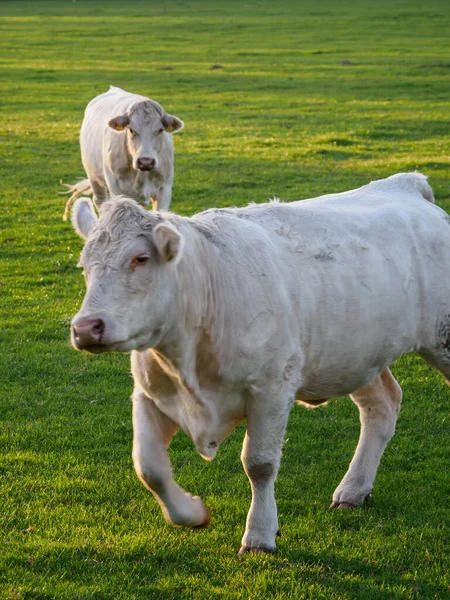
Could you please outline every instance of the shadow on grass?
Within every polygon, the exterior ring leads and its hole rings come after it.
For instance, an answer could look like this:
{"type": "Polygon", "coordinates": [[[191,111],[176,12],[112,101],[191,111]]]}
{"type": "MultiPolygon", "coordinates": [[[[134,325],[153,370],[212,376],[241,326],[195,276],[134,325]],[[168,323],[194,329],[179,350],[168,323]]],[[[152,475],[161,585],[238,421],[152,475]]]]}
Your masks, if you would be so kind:
{"type": "MultiPolygon", "coordinates": [[[[80,596],[65,595],[61,597],[98,598],[161,598],[194,597],[196,589],[200,598],[226,597],[247,598],[246,588],[255,577],[259,583],[253,588],[261,590],[261,576],[271,583],[267,597],[275,597],[274,593],[289,594],[312,589],[321,591],[320,598],[355,598],[369,600],[392,598],[448,598],[448,588],[445,584],[431,583],[416,573],[410,572],[407,564],[400,563],[397,568],[384,564],[382,557],[377,562],[343,557],[330,550],[316,553],[294,550],[272,556],[248,556],[241,560],[235,555],[222,564],[217,564],[207,550],[199,553],[199,547],[179,546],[177,550],[163,547],[152,551],[144,544],[130,551],[125,551],[120,548],[95,548],[84,545],[71,549],[61,548],[45,551],[30,548],[27,556],[9,556],[6,567],[21,575],[22,582],[33,581],[33,589],[41,581],[70,590],[75,581],[85,592],[80,596]],[[221,593],[208,593],[208,586],[212,586],[221,593]]],[[[31,590],[22,598],[48,599],[60,596],[42,593],[34,595],[31,590]]],[[[298,597],[312,598],[317,596],[306,594],[298,597]]]]}
{"type": "Polygon", "coordinates": [[[330,595],[342,594],[344,598],[373,599],[397,598],[402,597],[415,598],[446,598],[449,591],[447,586],[437,584],[433,585],[419,577],[409,574],[407,565],[401,564],[398,569],[383,564],[382,557],[377,565],[367,561],[345,558],[329,551],[313,554],[296,550],[287,553],[288,565],[307,570],[309,582],[314,581],[319,585],[329,589],[330,595]]]}
{"type": "Polygon", "coordinates": [[[110,549],[95,548],[81,545],[74,549],[63,548],[47,551],[36,549],[30,549],[29,556],[10,556],[7,560],[7,568],[23,575],[17,582],[33,581],[34,595],[31,588],[22,598],[44,599],[61,597],[56,593],[55,595],[36,592],[40,581],[45,581],[54,588],[67,588],[63,598],[124,598],[132,598],[134,594],[146,593],[144,598],[175,598],[184,591],[192,590],[193,578],[199,583],[213,577],[218,577],[214,573],[214,565],[193,553],[192,549],[180,547],[175,551],[163,547],[153,552],[145,546],[129,551],[124,551],[120,548],[110,549]],[[70,591],[75,581],[76,587],[85,591],[79,595],[71,595],[70,591]]]}
{"type": "MultiPolygon", "coordinates": [[[[380,109],[385,120],[401,118],[399,125],[410,126],[411,135],[426,133],[425,123],[430,127],[428,136],[443,137],[447,135],[444,109],[441,123],[430,115],[405,119],[405,107],[396,100],[411,101],[410,113],[419,110],[422,102],[434,102],[447,99],[448,81],[437,74],[431,82],[417,70],[415,76],[402,72],[386,74],[386,67],[382,64],[344,69],[335,63],[286,65],[286,73],[273,65],[274,57],[268,56],[264,64],[240,64],[239,57],[231,56],[225,69],[211,70],[210,63],[203,63],[200,50],[194,66],[181,64],[166,72],[150,60],[144,68],[136,69],[133,56],[121,58],[121,68],[107,64],[111,57],[105,55],[101,68],[95,68],[91,63],[77,69],[66,66],[53,70],[13,67],[0,70],[7,80],[19,82],[24,92],[29,86],[34,95],[24,93],[9,100],[5,97],[5,109],[22,114],[36,113],[36,98],[39,98],[39,110],[64,118],[78,108],[81,120],[85,106],[96,94],[104,92],[112,84],[136,91],[153,94],[159,89],[157,100],[174,111],[188,108],[182,98],[186,93],[190,99],[190,110],[199,102],[204,103],[198,114],[209,114],[210,106],[221,107],[230,112],[229,99],[253,113],[264,107],[267,112],[264,118],[270,118],[272,113],[287,112],[295,113],[300,110],[313,113],[310,117],[318,119],[316,103],[321,103],[319,112],[322,119],[330,110],[356,117],[360,113],[369,118],[380,109]],[[78,91],[75,97],[67,92],[73,88],[75,81],[78,91]],[[392,117],[386,109],[387,101],[393,108],[392,117]],[[354,102],[363,102],[366,106],[357,108],[354,102]],[[350,110],[341,104],[351,102],[350,110]]],[[[232,110],[238,115],[240,110],[232,110]]]]}

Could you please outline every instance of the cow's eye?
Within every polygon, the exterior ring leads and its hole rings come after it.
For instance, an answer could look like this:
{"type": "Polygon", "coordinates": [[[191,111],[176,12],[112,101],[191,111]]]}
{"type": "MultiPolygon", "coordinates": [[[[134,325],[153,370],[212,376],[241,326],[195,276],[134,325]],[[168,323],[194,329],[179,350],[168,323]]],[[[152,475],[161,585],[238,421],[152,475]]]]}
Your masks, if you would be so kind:
{"type": "Polygon", "coordinates": [[[147,263],[149,259],[148,255],[143,254],[137,256],[133,258],[130,264],[130,269],[134,269],[147,263]]]}
{"type": "Polygon", "coordinates": [[[157,134],[161,134],[164,130],[163,126],[162,128],[160,128],[157,132],[157,134]]]}
{"type": "Polygon", "coordinates": [[[131,128],[129,128],[130,133],[132,137],[135,137],[137,134],[137,132],[131,128]]]}

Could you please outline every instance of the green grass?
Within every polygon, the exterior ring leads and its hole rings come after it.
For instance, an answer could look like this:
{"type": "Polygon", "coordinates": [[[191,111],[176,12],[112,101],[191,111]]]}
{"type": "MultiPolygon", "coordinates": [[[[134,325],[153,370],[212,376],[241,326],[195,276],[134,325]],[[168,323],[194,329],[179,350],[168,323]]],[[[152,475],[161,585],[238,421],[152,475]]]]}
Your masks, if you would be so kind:
{"type": "Polygon", "coordinates": [[[152,96],[187,123],[184,131],[176,137],[176,173],[172,209],[186,215],[211,206],[241,205],[277,195],[287,201],[352,188],[399,171],[419,169],[429,175],[439,205],[449,210],[450,15],[447,0],[272,1],[219,2],[197,0],[161,1],[0,1],[0,54],[2,103],[0,255],[0,503],[0,599],[144,600],[156,598],[231,599],[289,598],[326,599],[442,599],[450,597],[450,524],[449,393],[441,378],[413,355],[400,360],[393,369],[405,392],[396,435],[381,464],[370,506],[350,512],[327,510],[331,495],[349,464],[359,432],[357,409],[345,398],[316,411],[295,409],[290,420],[277,493],[281,531],[278,555],[236,558],[251,494],[238,457],[244,428],[231,435],[212,464],[203,463],[184,434],[177,434],[170,449],[176,479],[190,491],[201,495],[213,512],[211,528],[194,532],[169,528],[152,498],[135,477],[131,461],[131,427],[129,358],[118,355],[95,357],[73,352],[68,341],[68,326],[83,297],[84,283],[76,264],[82,244],[62,217],[65,199],[58,195],[60,181],[73,182],[82,172],[77,139],[85,103],[112,84],[152,96]]]}

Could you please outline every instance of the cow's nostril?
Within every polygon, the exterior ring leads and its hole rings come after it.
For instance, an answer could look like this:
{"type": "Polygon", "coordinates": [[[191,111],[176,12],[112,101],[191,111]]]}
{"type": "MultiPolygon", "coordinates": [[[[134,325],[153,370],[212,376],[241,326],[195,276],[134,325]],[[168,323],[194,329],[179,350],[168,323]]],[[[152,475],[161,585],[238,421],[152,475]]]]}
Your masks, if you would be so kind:
{"type": "Polygon", "coordinates": [[[154,158],[145,157],[141,157],[137,159],[136,164],[138,169],[144,171],[149,171],[153,169],[155,167],[156,163],[156,159],[154,158]]]}
{"type": "Polygon", "coordinates": [[[74,339],[78,348],[88,348],[93,345],[101,343],[103,335],[105,331],[105,324],[104,320],[100,318],[90,319],[83,320],[72,325],[72,330],[74,339]]]}
{"type": "Polygon", "coordinates": [[[101,319],[97,319],[95,323],[93,324],[92,328],[92,332],[94,336],[100,338],[103,334],[105,329],[105,325],[103,320],[101,319]]]}

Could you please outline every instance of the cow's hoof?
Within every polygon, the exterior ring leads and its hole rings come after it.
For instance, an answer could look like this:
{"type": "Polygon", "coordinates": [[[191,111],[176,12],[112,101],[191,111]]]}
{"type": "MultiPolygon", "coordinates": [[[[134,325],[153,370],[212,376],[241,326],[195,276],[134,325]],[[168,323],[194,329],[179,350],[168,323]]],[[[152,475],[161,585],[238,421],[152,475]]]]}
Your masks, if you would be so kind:
{"type": "Polygon", "coordinates": [[[362,503],[354,504],[350,502],[340,501],[333,501],[330,506],[330,508],[335,509],[354,509],[359,507],[370,502],[371,498],[371,493],[370,493],[368,494],[367,494],[362,503]]]}
{"type": "Polygon", "coordinates": [[[207,505],[203,505],[204,508],[206,512],[205,519],[202,523],[192,526],[191,528],[196,530],[199,529],[203,529],[209,526],[211,522],[211,514],[209,510],[206,506],[207,505]]]}
{"type": "Polygon", "coordinates": [[[207,527],[211,522],[211,515],[209,510],[203,502],[199,496],[192,497],[191,495],[191,500],[196,502],[196,511],[197,515],[194,521],[186,525],[192,529],[202,529],[207,527]]]}
{"type": "Polygon", "coordinates": [[[276,547],[272,548],[264,546],[250,547],[246,546],[242,546],[238,552],[238,556],[242,556],[245,554],[272,554],[276,552],[276,547]]]}
{"type": "Polygon", "coordinates": [[[333,502],[331,506],[329,507],[340,510],[341,509],[352,509],[356,508],[356,505],[346,502],[333,502]]]}
{"type": "Polygon", "coordinates": [[[207,527],[211,521],[211,517],[210,512],[204,503],[198,496],[194,497],[189,494],[185,494],[183,505],[177,507],[170,513],[165,505],[161,501],[160,504],[166,521],[171,525],[177,527],[185,527],[193,529],[198,529],[207,527]]]}

